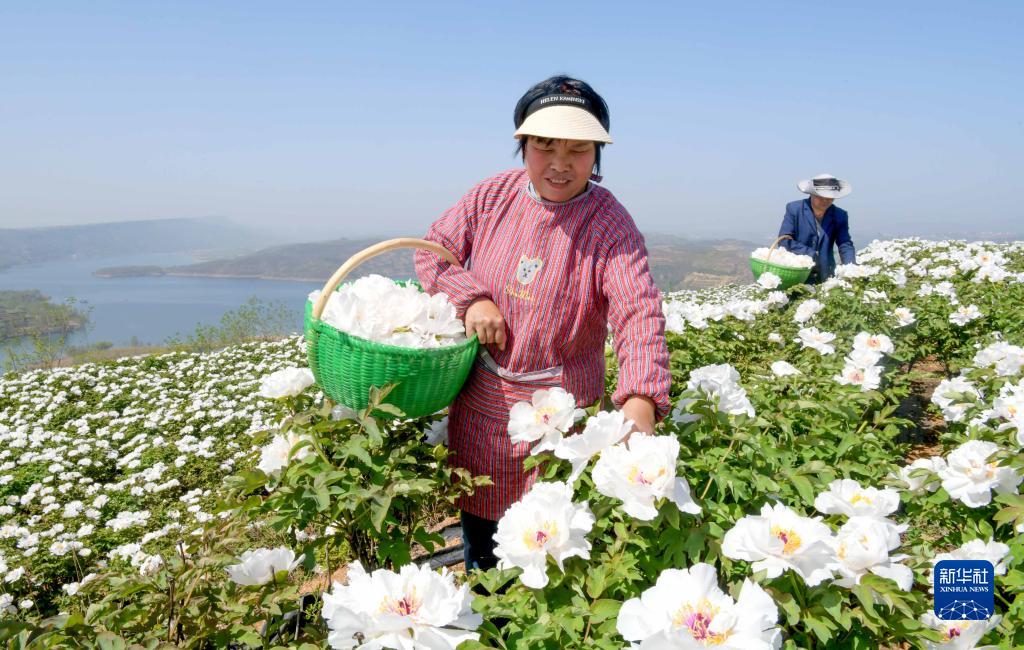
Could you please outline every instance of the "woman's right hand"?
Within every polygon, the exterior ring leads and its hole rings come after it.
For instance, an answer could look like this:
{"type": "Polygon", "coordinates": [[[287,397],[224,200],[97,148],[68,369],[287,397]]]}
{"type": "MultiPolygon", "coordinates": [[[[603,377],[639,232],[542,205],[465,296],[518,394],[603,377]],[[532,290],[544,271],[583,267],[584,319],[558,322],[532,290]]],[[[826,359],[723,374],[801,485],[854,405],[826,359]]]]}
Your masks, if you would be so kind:
{"type": "Polygon", "coordinates": [[[496,344],[501,351],[505,349],[507,338],[505,321],[496,304],[488,298],[481,297],[472,302],[465,312],[465,324],[467,337],[471,337],[476,334],[481,344],[496,344]]]}

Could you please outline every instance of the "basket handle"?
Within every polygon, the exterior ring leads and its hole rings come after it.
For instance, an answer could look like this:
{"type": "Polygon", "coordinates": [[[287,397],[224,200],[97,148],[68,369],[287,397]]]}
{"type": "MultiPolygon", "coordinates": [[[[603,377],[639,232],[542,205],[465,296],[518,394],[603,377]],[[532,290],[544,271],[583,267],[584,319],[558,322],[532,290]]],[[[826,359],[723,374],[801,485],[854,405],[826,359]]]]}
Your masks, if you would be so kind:
{"type": "Polygon", "coordinates": [[[325,284],[320,296],[314,305],[312,313],[313,317],[319,320],[330,296],[347,275],[362,263],[372,258],[389,251],[404,248],[423,249],[437,254],[455,267],[462,268],[461,264],[455,256],[445,248],[437,243],[426,240],[414,238],[396,238],[377,243],[364,249],[351,256],[346,262],[342,264],[325,284]]]}
{"type": "Polygon", "coordinates": [[[792,240],[793,238],[791,235],[785,234],[778,237],[772,245],[769,250],[768,256],[768,260],[771,260],[771,255],[780,242],[785,239],[789,239],[792,240]]]}

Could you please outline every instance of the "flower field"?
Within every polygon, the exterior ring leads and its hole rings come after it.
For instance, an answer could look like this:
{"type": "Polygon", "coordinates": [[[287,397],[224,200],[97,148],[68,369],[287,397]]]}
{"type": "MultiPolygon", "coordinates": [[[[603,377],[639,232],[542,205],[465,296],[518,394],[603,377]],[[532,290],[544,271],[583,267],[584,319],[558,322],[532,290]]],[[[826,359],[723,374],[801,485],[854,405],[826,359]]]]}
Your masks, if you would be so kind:
{"type": "MultiPolygon", "coordinates": [[[[447,467],[443,414],[409,421],[387,403],[387,388],[372,395],[369,409],[358,414],[329,403],[310,383],[301,339],[239,345],[211,355],[175,354],[5,376],[0,384],[0,639],[14,647],[575,648],[956,648],[1024,646],[1024,453],[1024,244],[898,241],[873,242],[826,284],[780,292],[768,273],[749,286],[665,297],[675,409],[654,435],[632,434],[620,413],[583,413],[568,396],[551,390],[513,408],[510,436],[538,442],[527,465],[541,464],[542,480],[498,523],[498,568],[468,576],[416,566],[414,558],[444,542],[433,526],[460,494],[487,481],[447,467]],[[932,566],[950,558],[990,560],[995,567],[996,614],[987,621],[941,621],[932,614],[932,566]],[[315,579],[348,563],[346,582],[315,579]]],[[[616,368],[609,364],[607,388],[614,389],[616,368]]]]}

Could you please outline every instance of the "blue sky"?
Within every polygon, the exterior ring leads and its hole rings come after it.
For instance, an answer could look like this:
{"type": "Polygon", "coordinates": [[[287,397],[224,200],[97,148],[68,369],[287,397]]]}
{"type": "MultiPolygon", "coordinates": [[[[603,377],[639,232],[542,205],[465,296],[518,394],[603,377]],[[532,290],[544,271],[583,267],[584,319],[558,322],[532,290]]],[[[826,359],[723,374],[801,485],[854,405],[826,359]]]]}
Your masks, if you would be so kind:
{"type": "Polygon", "coordinates": [[[416,235],[479,179],[519,164],[514,155],[512,108],[530,84],[560,71],[588,80],[611,107],[613,144],[604,152],[605,181],[643,230],[711,237],[770,238],[799,179],[826,171],[852,181],[854,193],[839,203],[850,211],[854,238],[890,234],[1024,232],[1020,202],[1013,196],[1024,170],[1024,93],[1021,74],[1024,3],[599,3],[264,3],[10,2],[0,3],[0,225],[12,227],[171,217],[223,216],[300,240],[333,236],[416,235]]]}

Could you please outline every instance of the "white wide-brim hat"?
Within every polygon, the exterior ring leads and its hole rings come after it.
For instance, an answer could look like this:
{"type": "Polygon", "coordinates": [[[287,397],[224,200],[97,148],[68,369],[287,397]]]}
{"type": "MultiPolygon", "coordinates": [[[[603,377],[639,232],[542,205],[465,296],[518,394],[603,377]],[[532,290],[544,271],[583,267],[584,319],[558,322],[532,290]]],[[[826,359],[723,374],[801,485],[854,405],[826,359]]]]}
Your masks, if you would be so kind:
{"type": "Polygon", "coordinates": [[[521,125],[514,133],[514,137],[518,138],[530,135],[545,138],[601,142],[609,144],[613,142],[612,138],[594,115],[585,109],[565,104],[554,104],[536,110],[528,115],[521,125]]]}
{"type": "Polygon", "coordinates": [[[811,179],[803,180],[799,181],[797,185],[799,190],[803,193],[816,195],[824,198],[837,199],[842,198],[850,194],[852,190],[852,186],[849,182],[837,178],[830,174],[821,174],[811,179]]]}

